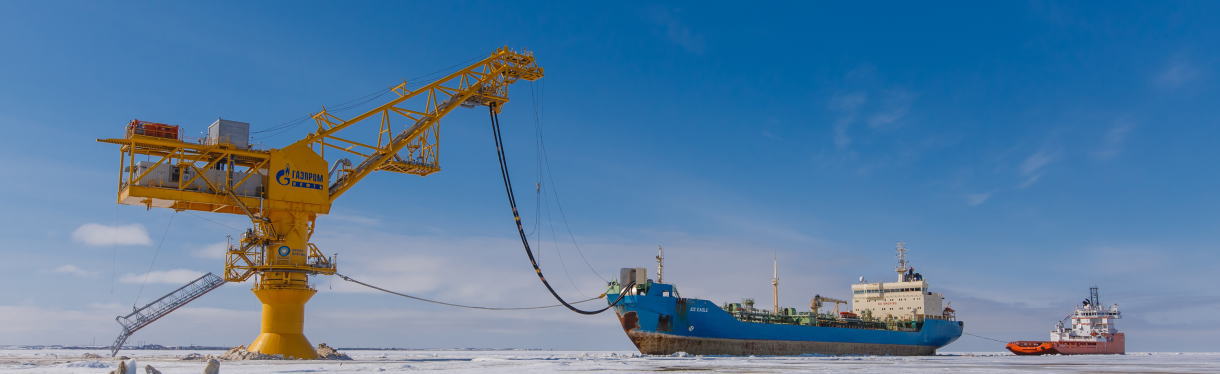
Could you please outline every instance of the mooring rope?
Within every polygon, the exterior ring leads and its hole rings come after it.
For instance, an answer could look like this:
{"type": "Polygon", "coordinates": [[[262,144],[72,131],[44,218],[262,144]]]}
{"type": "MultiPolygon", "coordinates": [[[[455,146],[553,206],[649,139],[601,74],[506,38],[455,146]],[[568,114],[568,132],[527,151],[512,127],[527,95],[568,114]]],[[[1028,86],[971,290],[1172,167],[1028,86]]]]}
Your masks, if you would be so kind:
{"type": "MultiPolygon", "coordinates": [[[[415,296],[390,290],[357,280],[342,274],[336,273],[335,275],[347,281],[380,291],[399,296],[419,301],[454,307],[473,309],[501,311],[510,310],[529,310],[553,308],[563,306],[563,304],[557,304],[542,306],[520,307],[493,307],[466,305],[447,302],[415,296]]],[[[583,303],[596,300],[606,296],[604,293],[598,296],[574,302],[573,304],[583,303]]]]}

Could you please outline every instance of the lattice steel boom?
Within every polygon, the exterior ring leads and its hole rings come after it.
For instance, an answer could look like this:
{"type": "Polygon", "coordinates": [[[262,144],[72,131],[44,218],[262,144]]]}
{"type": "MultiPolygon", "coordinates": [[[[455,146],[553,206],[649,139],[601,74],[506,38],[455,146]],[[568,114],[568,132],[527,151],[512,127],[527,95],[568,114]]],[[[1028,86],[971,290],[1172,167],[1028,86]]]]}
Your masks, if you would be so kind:
{"type": "Polygon", "coordinates": [[[189,141],[180,137],[176,126],[133,120],[123,138],[98,140],[121,146],[117,200],[119,204],[246,215],[254,225],[226,250],[224,281],[239,282],[254,278],[253,291],[263,304],[262,332],[249,347],[249,351],[309,359],[317,356],[302,332],[304,305],[316,291],[308,284],[309,275],[334,275],[336,268],[335,258],[326,256],[310,241],[317,215],[329,213],[332,203],[369,174],[377,170],[425,176],[439,171],[439,121],[458,107],[488,106],[497,111],[508,101],[508,86],[520,80],[537,80],[544,75],[531,53],[514,51],[506,47],[498,49],[485,58],[441,78],[415,87],[414,82],[404,82],[389,89],[395,96],[391,100],[355,117],[344,119],[325,109],[311,116],[317,125],[316,131],[281,149],[258,149],[241,140],[226,138],[225,130],[248,124],[218,119],[206,140],[189,141]]]}

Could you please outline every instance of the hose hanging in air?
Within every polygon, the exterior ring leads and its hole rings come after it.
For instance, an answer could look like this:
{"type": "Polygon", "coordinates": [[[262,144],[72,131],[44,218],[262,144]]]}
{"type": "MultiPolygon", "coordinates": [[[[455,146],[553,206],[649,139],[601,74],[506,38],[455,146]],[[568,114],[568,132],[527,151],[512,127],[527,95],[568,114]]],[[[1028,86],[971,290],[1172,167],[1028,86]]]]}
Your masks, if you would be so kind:
{"type": "MultiPolygon", "coordinates": [[[[615,306],[625,298],[621,293],[612,304],[600,309],[588,311],[576,308],[561,297],[549,283],[544,276],[529,244],[518,209],[509,174],[502,138],[498,116],[495,106],[489,106],[489,110],[495,143],[503,181],[508,199],[509,204],[511,208],[522,245],[539,279],[556,300],[573,312],[588,315],[593,315],[601,313],[615,306]]],[[[634,285],[634,281],[625,286],[623,290],[631,289],[634,285]]]]}

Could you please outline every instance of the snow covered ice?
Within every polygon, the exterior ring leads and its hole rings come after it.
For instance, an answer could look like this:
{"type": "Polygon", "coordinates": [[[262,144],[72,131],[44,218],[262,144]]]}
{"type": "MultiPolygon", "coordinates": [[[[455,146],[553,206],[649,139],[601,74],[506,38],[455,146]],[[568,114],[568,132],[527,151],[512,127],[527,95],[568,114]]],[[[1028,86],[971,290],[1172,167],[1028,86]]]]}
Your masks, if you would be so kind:
{"type": "MultiPolygon", "coordinates": [[[[341,350],[353,357],[354,361],[222,361],[220,373],[346,373],[444,371],[458,373],[565,373],[591,371],[614,372],[657,372],[766,373],[799,372],[815,373],[870,372],[905,373],[1015,373],[1028,372],[1051,373],[1220,373],[1220,353],[1133,353],[1117,356],[1016,356],[1006,353],[943,353],[937,356],[905,357],[850,356],[844,357],[816,356],[783,357],[645,356],[633,352],[581,351],[465,350],[397,350],[393,351],[341,350]]],[[[57,349],[35,350],[0,350],[0,373],[104,373],[114,368],[118,360],[83,358],[85,353],[104,354],[99,350],[69,350],[57,349]]],[[[139,361],[141,374],[144,365],[150,364],[165,373],[201,373],[204,361],[181,359],[189,354],[220,355],[222,351],[148,350],[120,352],[139,361]]]]}

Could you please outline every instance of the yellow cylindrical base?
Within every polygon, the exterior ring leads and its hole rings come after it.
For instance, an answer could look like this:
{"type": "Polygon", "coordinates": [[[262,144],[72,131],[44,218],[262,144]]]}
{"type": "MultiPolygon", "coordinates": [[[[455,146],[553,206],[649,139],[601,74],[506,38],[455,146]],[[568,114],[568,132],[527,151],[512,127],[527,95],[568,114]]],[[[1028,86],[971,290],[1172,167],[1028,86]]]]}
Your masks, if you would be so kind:
{"type": "Polygon", "coordinates": [[[289,358],[304,359],[314,359],[318,357],[315,349],[303,334],[304,312],[304,305],[317,291],[306,288],[289,288],[287,289],[254,289],[253,292],[262,303],[262,318],[260,335],[248,346],[247,351],[265,354],[279,354],[289,358]]]}

